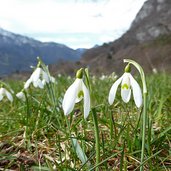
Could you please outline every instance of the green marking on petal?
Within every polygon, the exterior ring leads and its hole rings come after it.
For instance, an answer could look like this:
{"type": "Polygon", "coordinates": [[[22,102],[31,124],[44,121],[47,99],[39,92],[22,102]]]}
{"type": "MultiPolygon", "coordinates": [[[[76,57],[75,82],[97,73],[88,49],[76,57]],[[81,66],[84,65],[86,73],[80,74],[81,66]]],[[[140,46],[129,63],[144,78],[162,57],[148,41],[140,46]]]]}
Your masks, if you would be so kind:
{"type": "Polygon", "coordinates": [[[80,98],[84,96],[84,94],[82,90],[78,93],[78,98],[80,98]]]}
{"type": "Polygon", "coordinates": [[[129,89],[129,87],[126,83],[124,84],[123,84],[121,88],[124,89],[129,89]]]}

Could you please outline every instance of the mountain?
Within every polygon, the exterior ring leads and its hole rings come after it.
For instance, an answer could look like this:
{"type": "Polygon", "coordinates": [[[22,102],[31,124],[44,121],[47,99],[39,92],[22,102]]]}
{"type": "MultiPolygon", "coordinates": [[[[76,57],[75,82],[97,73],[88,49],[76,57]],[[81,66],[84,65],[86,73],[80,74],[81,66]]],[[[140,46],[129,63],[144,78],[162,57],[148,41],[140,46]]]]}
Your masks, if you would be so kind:
{"type": "Polygon", "coordinates": [[[125,58],[130,58],[135,60],[142,65],[146,72],[150,72],[155,69],[160,70],[171,72],[171,0],[147,0],[144,4],[138,13],[129,30],[122,36],[118,39],[114,41],[109,43],[105,43],[101,46],[95,47],[86,51],[81,59],[80,64],[82,66],[89,66],[91,72],[97,74],[106,73],[108,74],[114,71],[118,72],[122,72],[124,67],[123,60],[125,58]]]}
{"type": "Polygon", "coordinates": [[[45,43],[35,40],[34,39],[10,32],[0,28],[0,75],[6,75],[15,72],[26,71],[30,70],[30,65],[36,65],[37,61],[37,56],[41,57],[42,60],[47,64],[51,64],[56,63],[62,60],[63,61],[75,61],[79,60],[82,53],[86,51],[83,49],[74,50],[62,44],[60,44],[52,42],[47,42],[45,43]]]}

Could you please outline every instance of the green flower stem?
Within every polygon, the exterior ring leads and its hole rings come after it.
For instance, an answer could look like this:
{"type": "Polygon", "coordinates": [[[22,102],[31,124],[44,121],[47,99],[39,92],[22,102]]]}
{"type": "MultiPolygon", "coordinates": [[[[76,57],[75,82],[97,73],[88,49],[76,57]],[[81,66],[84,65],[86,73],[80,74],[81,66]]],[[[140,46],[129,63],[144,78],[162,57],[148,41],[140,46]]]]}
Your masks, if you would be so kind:
{"type": "MultiPolygon", "coordinates": [[[[49,97],[51,100],[53,104],[53,112],[55,112],[57,117],[56,117],[59,127],[61,127],[61,121],[64,120],[60,118],[62,118],[60,114],[60,117],[59,115],[56,108],[57,103],[56,98],[54,87],[54,83],[52,83],[51,81],[47,84],[46,85],[49,97]]],[[[42,67],[43,70],[47,73],[49,78],[52,76],[50,75],[48,67],[46,66],[40,58],[41,57],[37,57],[38,63],[37,67],[42,67]]]]}
{"type": "Polygon", "coordinates": [[[143,70],[141,66],[136,62],[132,60],[128,59],[124,59],[124,62],[126,62],[131,64],[135,66],[139,72],[140,74],[143,86],[143,112],[142,121],[143,125],[142,130],[142,141],[141,156],[141,162],[140,171],[143,171],[144,169],[144,158],[145,146],[146,126],[147,110],[147,88],[146,84],[145,75],[143,70]]]}
{"type": "MultiPolygon", "coordinates": [[[[92,111],[93,120],[94,124],[95,139],[96,157],[96,165],[99,165],[100,161],[100,142],[99,133],[98,122],[97,115],[95,107],[91,107],[92,111]]],[[[90,97],[92,100],[91,96],[92,98],[91,93],[92,91],[90,82],[89,71],[87,67],[84,71],[85,81],[86,79],[86,84],[90,92],[90,97]]],[[[96,169],[96,171],[98,171],[99,170],[97,166],[96,169]]]]}
{"type": "Polygon", "coordinates": [[[142,141],[141,156],[141,163],[142,165],[140,167],[140,171],[143,171],[144,155],[145,147],[145,138],[146,124],[146,120],[147,106],[147,99],[146,101],[147,97],[147,93],[143,93],[143,106],[144,104],[143,109],[143,117],[142,115],[143,119],[142,117],[143,122],[142,135],[142,141]]]}
{"type": "Polygon", "coordinates": [[[30,140],[30,136],[27,134],[30,134],[30,122],[29,124],[30,120],[30,110],[29,106],[30,108],[29,103],[28,96],[26,91],[23,91],[24,94],[26,98],[25,104],[26,102],[26,122],[24,127],[25,131],[25,135],[24,133],[26,148],[30,147],[29,146],[29,144],[28,144],[30,140]]]}
{"type": "Polygon", "coordinates": [[[27,127],[29,125],[28,121],[29,122],[30,111],[29,106],[29,102],[28,97],[26,92],[25,91],[23,92],[26,98],[26,111],[27,115],[26,122],[27,127]]]}
{"type": "MultiPolygon", "coordinates": [[[[100,162],[100,143],[99,132],[98,123],[97,116],[95,108],[92,108],[92,112],[94,124],[95,136],[96,148],[95,146],[96,150],[96,165],[98,165],[100,162]]],[[[96,171],[98,171],[99,170],[97,166],[96,168],[96,171]]]]}

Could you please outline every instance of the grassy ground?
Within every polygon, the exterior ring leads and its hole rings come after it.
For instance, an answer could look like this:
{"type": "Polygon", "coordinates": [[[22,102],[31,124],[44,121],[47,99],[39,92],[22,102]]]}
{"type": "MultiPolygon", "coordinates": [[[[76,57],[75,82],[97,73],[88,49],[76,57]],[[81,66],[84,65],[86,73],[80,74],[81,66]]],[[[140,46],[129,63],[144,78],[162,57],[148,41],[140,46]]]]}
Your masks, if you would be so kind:
{"type": "MultiPolygon", "coordinates": [[[[60,170],[64,171],[75,170],[95,170],[96,165],[95,152],[95,148],[94,125],[91,111],[87,120],[83,119],[83,112],[82,102],[76,105],[73,112],[67,117],[64,116],[61,104],[65,91],[73,81],[73,78],[61,77],[56,77],[57,84],[50,84],[42,90],[32,87],[28,92],[28,97],[26,103],[16,98],[12,104],[6,99],[0,102],[0,170],[10,169],[13,170],[60,170]]],[[[100,159],[99,170],[139,170],[141,154],[141,142],[142,136],[141,127],[142,125],[141,120],[142,108],[137,109],[132,98],[128,105],[122,101],[120,95],[120,89],[118,90],[114,104],[110,107],[107,100],[110,88],[115,80],[108,78],[101,79],[93,77],[91,81],[92,91],[92,106],[94,106],[94,111],[97,115],[99,128],[100,140],[100,159]]],[[[156,171],[167,171],[171,170],[171,88],[171,76],[166,74],[147,75],[148,99],[147,106],[148,110],[145,151],[145,170],[156,171]]],[[[23,86],[23,82],[8,81],[8,85],[13,89],[15,93],[19,92],[23,86]]]]}

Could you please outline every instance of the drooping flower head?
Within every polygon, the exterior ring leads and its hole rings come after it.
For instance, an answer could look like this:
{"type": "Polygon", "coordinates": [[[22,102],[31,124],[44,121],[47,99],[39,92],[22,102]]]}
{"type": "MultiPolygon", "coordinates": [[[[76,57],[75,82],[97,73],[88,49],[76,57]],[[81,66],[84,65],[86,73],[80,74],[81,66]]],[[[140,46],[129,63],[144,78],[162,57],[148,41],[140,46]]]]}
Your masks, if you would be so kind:
{"type": "MultiPolygon", "coordinates": [[[[44,69],[40,67],[41,63],[40,60],[39,62],[36,69],[35,70],[31,75],[29,79],[26,82],[24,86],[24,89],[28,89],[31,83],[33,84],[33,86],[37,88],[38,87],[42,89],[44,88],[45,84],[49,83],[50,82],[55,82],[55,81],[54,77],[50,76],[44,69]]],[[[49,69],[46,66],[47,70],[49,69]]]]}
{"type": "Polygon", "coordinates": [[[129,63],[125,68],[125,72],[112,86],[110,90],[108,100],[110,105],[112,105],[114,101],[117,89],[120,83],[121,83],[121,95],[122,99],[125,103],[129,102],[129,101],[131,97],[131,91],[133,91],[133,95],[134,101],[137,107],[139,108],[142,104],[142,96],[141,89],[139,85],[135,79],[133,77],[130,72],[131,71],[129,63]]]}
{"type": "Polygon", "coordinates": [[[76,78],[76,79],[72,85],[68,88],[64,96],[63,102],[62,103],[62,107],[64,111],[64,114],[67,115],[71,113],[73,111],[75,104],[76,103],[80,102],[83,98],[84,102],[84,118],[86,119],[88,116],[90,109],[90,96],[89,91],[83,81],[83,70],[81,67],[81,69],[77,71],[76,78]]]}
{"type": "Polygon", "coordinates": [[[13,98],[11,93],[6,89],[2,87],[0,89],[0,101],[6,96],[9,101],[12,102],[13,102],[13,98]]]}
{"type": "Polygon", "coordinates": [[[30,77],[26,82],[24,86],[25,90],[26,89],[31,85],[29,84],[33,83],[33,86],[37,88],[38,87],[42,89],[44,88],[44,86],[45,82],[49,83],[49,79],[47,73],[44,72],[42,68],[38,67],[32,74],[30,77]]]}
{"type": "Polygon", "coordinates": [[[23,91],[21,91],[17,93],[16,96],[17,98],[23,101],[26,101],[26,97],[23,91]]]}

